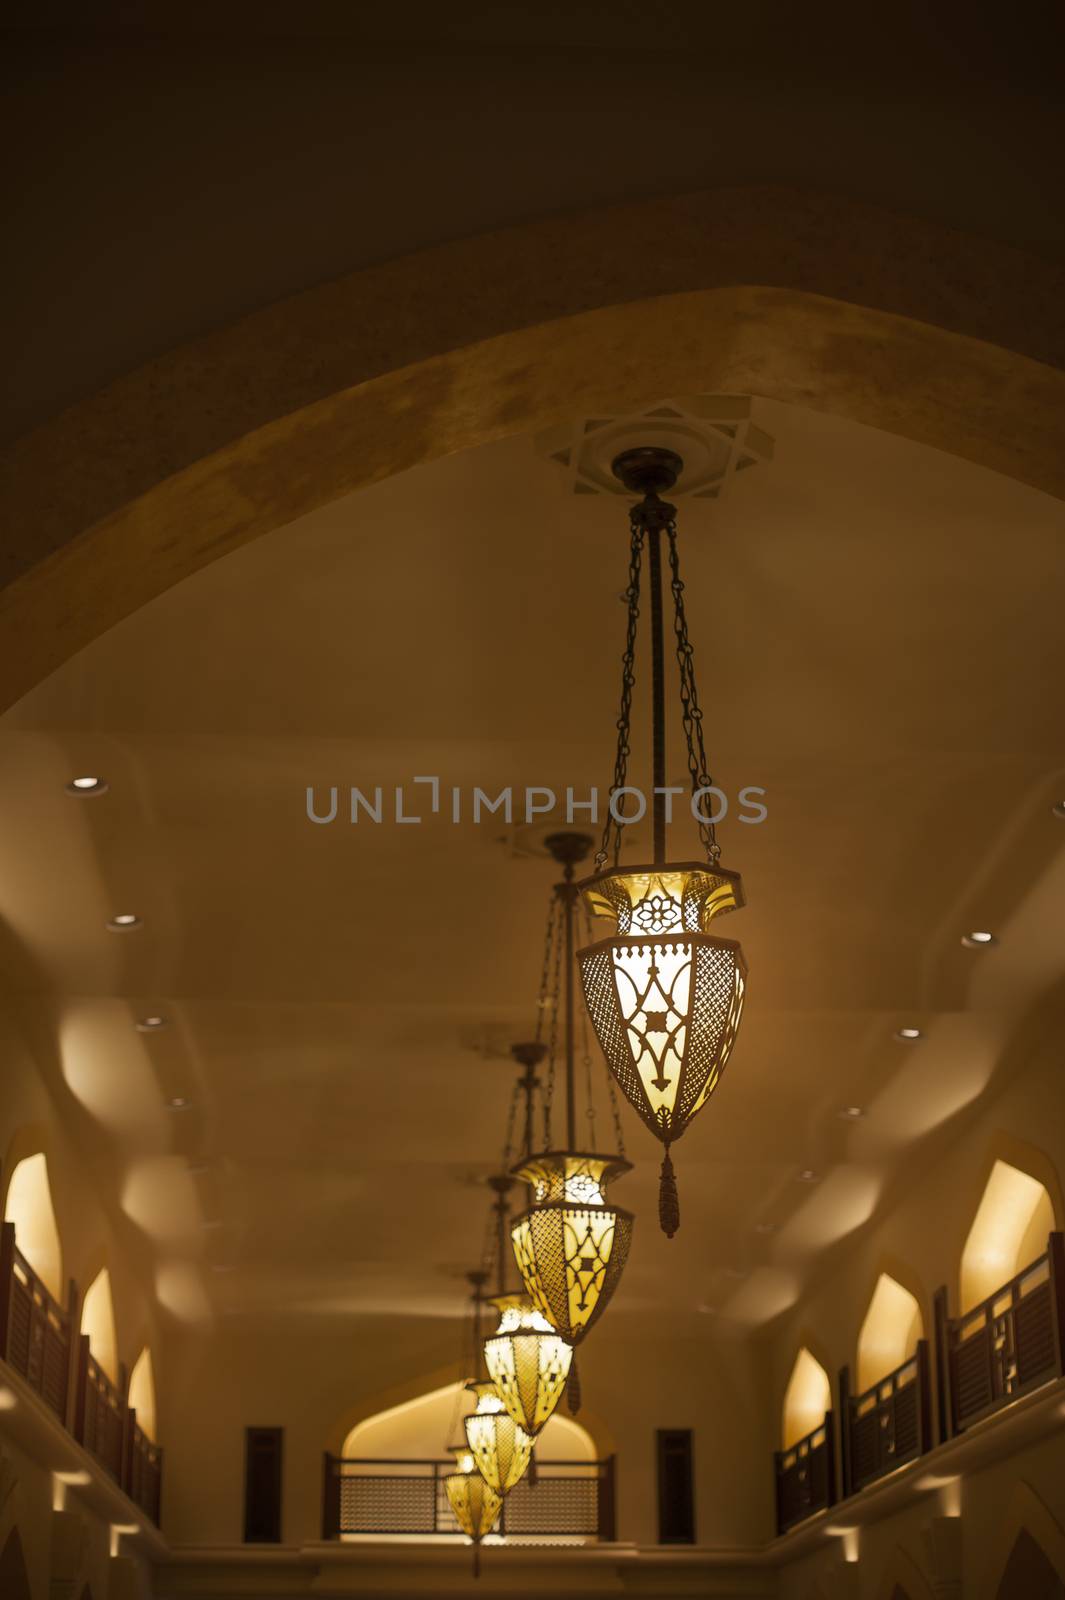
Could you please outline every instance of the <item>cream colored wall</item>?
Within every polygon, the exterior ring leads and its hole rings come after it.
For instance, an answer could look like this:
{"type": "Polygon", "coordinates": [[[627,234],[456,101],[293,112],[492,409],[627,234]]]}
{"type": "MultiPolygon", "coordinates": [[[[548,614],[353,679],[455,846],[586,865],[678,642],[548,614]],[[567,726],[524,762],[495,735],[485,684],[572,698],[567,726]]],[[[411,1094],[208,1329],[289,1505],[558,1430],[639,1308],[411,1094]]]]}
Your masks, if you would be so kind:
{"type": "MultiPolygon", "coordinates": [[[[117,1362],[129,1370],[146,1342],[152,1346],[157,1380],[165,1362],[162,1319],[157,1314],[144,1261],[137,1258],[138,1237],[123,1220],[110,1214],[102,1203],[87,1147],[64,1129],[57,1114],[53,1095],[65,1092],[32,1053],[10,1009],[0,1015],[0,1078],[4,1091],[0,1101],[0,1209],[14,1164],[25,1155],[42,1148],[47,1158],[49,1181],[62,1250],[64,1282],[61,1300],[65,1305],[68,1281],[73,1277],[80,1291],[75,1326],[81,1326],[82,1299],[92,1281],[105,1266],[108,1270],[115,1325],[117,1362]]],[[[160,1401],[159,1424],[165,1444],[166,1401],[160,1401]]]]}
{"type": "MultiPolygon", "coordinates": [[[[286,1544],[317,1538],[320,1532],[322,1451],[341,1447],[349,1418],[378,1409],[374,1396],[439,1373],[440,1355],[456,1349],[455,1323],[369,1318],[342,1328],[297,1320],[260,1327],[220,1323],[211,1338],[188,1336],[172,1353],[169,1431],[167,1441],[166,1529],[175,1544],[234,1543],[241,1538],[244,1427],[279,1424],[285,1428],[283,1537],[286,1544]]],[[[712,1337],[680,1339],[648,1318],[637,1331],[628,1317],[605,1321],[580,1351],[583,1419],[603,1447],[617,1451],[618,1537],[645,1542],[656,1539],[655,1428],[693,1427],[699,1541],[728,1544],[758,1541],[765,1533],[772,1497],[768,1461],[758,1450],[765,1402],[748,1347],[712,1337]]],[[[440,1439],[427,1439],[426,1454],[438,1452],[440,1439]]]]}
{"type": "Polygon", "coordinates": [[[904,1166],[880,1215],[826,1255],[817,1285],[779,1318],[760,1339],[767,1378],[779,1409],[798,1347],[812,1339],[834,1382],[844,1363],[855,1373],[858,1335],[880,1272],[889,1271],[917,1296],[926,1330],[932,1330],[932,1298],[939,1285],[947,1285],[952,1316],[959,1313],[959,1282],[962,1254],[995,1157],[1023,1165],[1026,1147],[1034,1149],[1033,1165],[1038,1167],[1041,1157],[1065,1174],[1065,1097],[1061,1095],[1059,1024],[1047,1022],[1043,1037],[997,1095],[959,1115],[941,1134],[935,1160],[926,1168],[904,1166]]]}
{"type": "MultiPolygon", "coordinates": [[[[80,1599],[86,1583],[100,1600],[106,1600],[111,1592],[110,1525],[80,1500],[76,1489],[68,1489],[65,1510],[57,1514],[53,1508],[53,1485],[51,1472],[0,1436],[0,1549],[12,1525],[18,1527],[33,1600],[80,1599]]],[[[144,1568],[138,1567],[142,1587],[147,1580],[144,1568]]]]}

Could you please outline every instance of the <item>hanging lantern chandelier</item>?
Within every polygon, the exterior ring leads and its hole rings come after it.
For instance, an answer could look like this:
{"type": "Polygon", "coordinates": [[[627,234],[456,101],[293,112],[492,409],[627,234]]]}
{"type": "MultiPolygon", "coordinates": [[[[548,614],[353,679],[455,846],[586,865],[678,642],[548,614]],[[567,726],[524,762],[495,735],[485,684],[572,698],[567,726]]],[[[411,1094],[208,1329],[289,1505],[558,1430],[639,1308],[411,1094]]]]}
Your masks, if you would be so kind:
{"type": "MultiPolygon", "coordinates": [[[[617,1154],[607,1155],[579,1148],[576,1125],[574,962],[575,865],[586,857],[593,841],[581,834],[559,833],[545,841],[550,852],[563,868],[564,880],[556,884],[549,913],[540,999],[540,1016],[550,1010],[551,1026],[547,1090],[544,1096],[544,1150],[526,1151],[511,1172],[531,1187],[531,1204],[510,1225],[514,1257],[534,1309],[570,1346],[580,1342],[603,1313],[619,1281],[629,1251],[633,1219],[631,1214],[607,1203],[607,1184],[630,1168],[620,1144],[621,1132],[615,1104],[615,1123],[619,1142],[617,1154]],[[560,1016],[565,1067],[566,1141],[562,1149],[553,1145],[551,1119],[560,1016]]],[[[572,1411],[580,1405],[575,1360],[570,1366],[569,1399],[572,1411]]],[[[587,1115],[594,1118],[589,1081],[587,1115]]]]}
{"type": "Polygon", "coordinates": [[[474,1544],[474,1576],[480,1576],[480,1543],[491,1532],[498,1518],[502,1505],[502,1497],[494,1492],[474,1468],[474,1462],[465,1451],[456,1449],[457,1470],[444,1478],[445,1491],[453,1514],[460,1528],[474,1544]]]}
{"type": "MultiPolygon", "coordinates": [[[[480,1543],[495,1525],[502,1506],[502,1497],[496,1493],[477,1469],[475,1458],[468,1441],[461,1443],[451,1442],[458,1421],[460,1398],[457,1394],[446,1450],[455,1456],[456,1470],[443,1479],[449,1505],[460,1529],[472,1541],[474,1548],[473,1574],[478,1577],[480,1568],[480,1543]]],[[[481,1336],[480,1309],[483,1302],[483,1289],[488,1277],[487,1270],[479,1269],[469,1273],[472,1309],[470,1347],[463,1347],[462,1368],[467,1372],[476,1369],[481,1336]]]]}
{"type": "MultiPolygon", "coordinates": [[[[475,1412],[465,1419],[464,1426],[468,1447],[478,1472],[496,1495],[505,1496],[525,1474],[530,1462],[533,1440],[505,1405],[495,1381],[491,1376],[477,1379],[465,1386],[477,1399],[475,1412]]],[[[505,1293],[505,1247],[508,1192],[514,1180],[504,1174],[489,1180],[497,1196],[494,1209],[497,1217],[497,1287],[501,1295],[505,1293]]],[[[486,1350],[480,1338],[480,1295],[478,1291],[475,1314],[476,1322],[475,1344],[481,1360],[486,1360],[486,1350]]]]}
{"type": "Polygon", "coordinates": [[[707,932],[715,918],[744,904],[740,875],[722,868],[714,823],[702,807],[714,791],[708,771],[677,553],[676,508],[659,497],[676,483],[684,462],[670,450],[654,447],[625,451],[612,466],[628,493],[642,497],[631,509],[627,631],[612,801],[592,876],[579,885],[588,912],[613,924],[611,935],[578,952],[587,1011],[610,1070],[629,1102],[664,1145],[659,1201],[661,1227],[671,1238],[679,1225],[679,1204],[670,1150],[716,1087],[738,1034],[746,982],[746,966],[739,944],[707,932]],[[616,798],[626,790],[635,653],[645,547],[650,588],[653,861],[628,868],[619,864],[623,820],[618,820],[616,798]],[[666,787],[662,551],[663,534],[668,547],[681,710],[695,814],[705,861],[666,861],[666,795],[666,787]]]}
{"type": "MultiPolygon", "coordinates": [[[[489,1301],[500,1313],[499,1327],[484,1343],[485,1364],[506,1410],[526,1435],[535,1440],[557,1406],[570,1373],[573,1350],[537,1308],[528,1294],[504,1290],[504,1269],[506,1229],[505,1192],[498,1192],[498,1293],[489,1301]]],[[[541,1083],[535,1071],[547,1055],[547,1047],[539,1039],[512,1047],[512,1054],[524,1070],[515,1088],[504,1154],[504,1166],[509,1156],[515,1112],[519,1095],[524,1095],[522,1153],[528,1157],[534,1140],[534,1096],[541,1083]]],[[[530,1462],[530,1482],[536,1463],[530,1462]]]]}

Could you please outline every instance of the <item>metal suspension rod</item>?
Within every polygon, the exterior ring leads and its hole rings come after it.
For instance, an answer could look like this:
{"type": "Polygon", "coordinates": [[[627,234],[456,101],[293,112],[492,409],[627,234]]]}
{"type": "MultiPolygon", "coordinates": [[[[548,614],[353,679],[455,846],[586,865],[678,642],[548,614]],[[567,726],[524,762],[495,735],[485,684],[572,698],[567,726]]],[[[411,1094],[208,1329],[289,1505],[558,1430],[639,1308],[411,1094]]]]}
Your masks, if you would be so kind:
{"type": "Polygon", "coordinates": [[[666,858],[665,837],[665,705],[663,627],[660,530],[657,519],[652,519],[648,531],[652,665],[652,765],[654,794],[652,806],[653,828],[653,861],[656,866],[664,864],[666,858]]]}
{"type": "Polygon", "coordinates": [[[576,1150],[575,1063],[574,974],[574,903],[576,892],[573,882],[574,871],[571,862],[565,865],[564,907],[565,929],[565,1009],[567,1148],[571,1151],[576,1150]]]}

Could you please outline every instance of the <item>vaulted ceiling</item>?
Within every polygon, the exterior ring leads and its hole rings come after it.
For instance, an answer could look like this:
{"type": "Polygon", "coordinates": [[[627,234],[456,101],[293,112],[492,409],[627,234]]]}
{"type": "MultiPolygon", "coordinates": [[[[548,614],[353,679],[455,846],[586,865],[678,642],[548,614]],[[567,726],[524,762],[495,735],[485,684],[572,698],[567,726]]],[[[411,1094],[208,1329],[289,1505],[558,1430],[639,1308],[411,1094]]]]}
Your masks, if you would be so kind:
{"type": "MultiPolygon", "coordinates": [[[[259,540],[172,589],[70,661],[0,721],[0,913],[8,928],[7,990],[57,1100],[168,1309],[185,1322],[244,1312],[452,1314],[462,1306],[461,1271],[477,1257],[512,1077],[505,1046],[532,1024],[551,865],[537,829],[429,815],[417,826],[345,821],[346,787],[392,789],[437,774],[446,789],[609,786],[622,635],[627,526],[623,501],[580,494],[522,437],[406,473],[259,540]],[[338,821],[316,827],[305,814],[306,787],[342,790],[338,821]],[[107,795],[72,798],[63,786],[81,771],[106,777],[107,795]],[[109,933],[106,920],[126,910],[144,919],[134,932],[109,933]],[[157,1035],[133,1026],[152,1012],[170,1020],[157,1035]]],[[[769,817],[759,826],[723,823],[724,863],[743,872],[749,904],[727,930],[743,942],[752,974],[742,1035],[720,1090],[677,1149],[683,1229],[667,1246],[653,1219],[658,1147],[626,1113],[633,1172],[615,1191],[639,1215],[632,1258],[615,1301],[617,1317],[670,1305],[680,1317],[710,1306],[736,1327],[758,1326],[794,1300],[807,1277],[884,1202],[904,1165],[925,1160],[1011,1063],[1010,1044],[1030,1010],[1062,976],[1065,826],[1050,809],[1064,794],[1059,687],[1065,664],[1058,600],[1065,562],[1059,502],[921,446],[816,413],[756,400],[755,418],[776,439],[775,459],[737,477],[720,503],[683,502],[681,532],[691,625],[715,773],[725,790],[764,786],[769,817]],[[992,950],[963,949],[960,935],[977,926],[999,934],[992,950]],[[906,1023],[925,1032],[915,1047],[892,1037],[906,1023]]],[[[600,1139],[610,1136],[597,1060],[600,1139]]],[[[683,781],[683,752],[674,741],[670,769],[683,781]]]]}

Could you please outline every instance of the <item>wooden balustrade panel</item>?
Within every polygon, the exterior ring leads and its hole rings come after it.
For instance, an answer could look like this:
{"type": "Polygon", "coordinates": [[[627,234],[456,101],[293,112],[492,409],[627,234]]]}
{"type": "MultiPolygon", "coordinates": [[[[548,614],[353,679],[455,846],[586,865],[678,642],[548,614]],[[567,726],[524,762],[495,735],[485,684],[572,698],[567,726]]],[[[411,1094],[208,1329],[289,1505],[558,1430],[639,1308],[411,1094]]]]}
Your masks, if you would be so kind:
{"type": "Polygon", "coordinates": [[[17,1250],[11,1271],[8,1325],[7,1360],[62,1421],[66,1420],[70,1350],[68,1320],[17,1250]]]}
{"type": "MultiPolygon", "coordinates": [[[[444,1479],[455,1470],[454,1462],[346,1460],[326,1458],[326,1538],[346,1534],[458,1534],[460,1530],[448,1502],[444,1479]]],[[[505,1534],[550,1537],[613,1537],[612,1478],[609,1463],[541,1463],[535,1487],[523,1479],[506,1498],[498,1529],[505,1534]]]]}
{"type": "Polygon", "coordinates": [[[919,1369],[916,1360],[907,1363],[851,1403],[850,1446],[852,1488],[859,1489],[900,1465],[913,1459],[920,1453],[919,1369]]]}
{"type": "Polygon", "coordinates": [[[777,1485],[778,1531],[782,1532],[832,1503],[834,1487],[831,1482],[832,1457],[826,1430],[821,1428],[791,1450],[777,1454],[777,1485]]]}
{"type": "Polygon", "coordinates": [[[1056,1359],[1050,1282],[1044,1281],[1019,1299],[1013,1311],[1017,1387],[1024,1387],[1043,1376],[1053,1374],[1056,1367],[1056,1359]]]}
{"type": "Polygon", "coordinates": [[[992,1335],[990,1326],[984,1325],[957,1345],[952,1353],[953,1373],[953,1391],[957,1425],[962,1426],[966,1420],[979,1414],[990,1406],[994,1398],[992,1350],[992,1335]]]}
{"type": "Polygon", "coordinates": [[[122,1482],[122,1469],[125,1408],[117,1391],[98,1364],[90,1357],[87,1362],[83,1445],[117,1481],[122,1482]]]}

